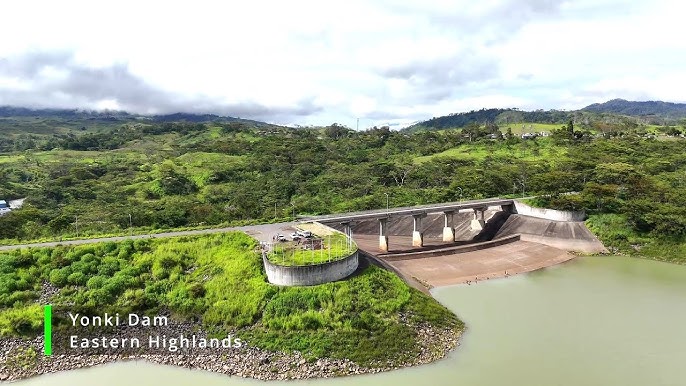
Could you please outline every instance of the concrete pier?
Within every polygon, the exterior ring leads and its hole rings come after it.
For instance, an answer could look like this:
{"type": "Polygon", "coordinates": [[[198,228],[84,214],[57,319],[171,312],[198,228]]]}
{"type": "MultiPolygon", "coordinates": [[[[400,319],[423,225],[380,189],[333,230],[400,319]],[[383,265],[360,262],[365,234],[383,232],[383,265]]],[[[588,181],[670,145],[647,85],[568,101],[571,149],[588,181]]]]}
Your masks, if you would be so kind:
{"type": "Polygon", "coordinates": [[[454,220],[454,211],[446,211],[444,214],[443,242],[455,242],[455,232],[453,218],[454,220]]]}
{"type": "Polygon", "coordinates": [[[413,232],[412,236],[413,238],[412,245],[418,247],[423,247],[423,233],[421,229],[421,220],[427,215],[424,213],[420,214],[416,214],[412,215],[413,219],[413,232]]]}
{"type": "Polygon", "coordinates": [[[379,250],[383,252],[388,252],[389,249],[387,231],[387,222],[388,218],[381,218],[377,221],[379,221],[379,250]]]}
{"type": "Polygon", "coordinates": [[[471,222],[471,229],[474,231],[482,231],[485,225],[484,212],[489,208],[475,208],[473,209],[474,213],[474,218],[471,222]]]}

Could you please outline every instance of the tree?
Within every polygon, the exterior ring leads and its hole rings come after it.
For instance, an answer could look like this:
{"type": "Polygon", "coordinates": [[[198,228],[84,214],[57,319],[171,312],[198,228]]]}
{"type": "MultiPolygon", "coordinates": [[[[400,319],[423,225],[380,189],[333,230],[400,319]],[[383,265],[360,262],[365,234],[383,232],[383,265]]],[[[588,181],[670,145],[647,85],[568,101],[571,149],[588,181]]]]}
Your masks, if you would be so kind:
{"type": "Polygon", "coordinates": [[[508,127],[504,136],[506,140],[510,140],[510,139],[514,138],[514,136],[511,127],[508,127]]]}
{"type": "Polygon", "coordinates": [[[394,163],[393,168],[390,173],[398,187],[402,187],[405,183],[410,173],[415,169],[415,165],[412,159],[406,156],[398,159],[394,163]]]}
{"type": "Polygon", "coordinates": [[[350,131],[350,129],[344,126],[337,123],[334,123],[329,126],[326,127],[324,131],[326,136],[329,138],[334,139],[338,139],[347,135],[350,131]]]}
{"type": "Polygon", "coordinates": [[[562,127],[565,129],[567,136],[567,138],[572,139],[576,138],[575,137],[574,127],[573,120],[570,119],[567,125],[562,127]]]}
{"type": "Polygon", "coordinates": [[[477,138],[478,138],[483,135],[483,132],[479,124],[478,124],[474,122],[471,122],[465,126],[462,130],[463,133],[468,136],[470,142],[477,138]]]}

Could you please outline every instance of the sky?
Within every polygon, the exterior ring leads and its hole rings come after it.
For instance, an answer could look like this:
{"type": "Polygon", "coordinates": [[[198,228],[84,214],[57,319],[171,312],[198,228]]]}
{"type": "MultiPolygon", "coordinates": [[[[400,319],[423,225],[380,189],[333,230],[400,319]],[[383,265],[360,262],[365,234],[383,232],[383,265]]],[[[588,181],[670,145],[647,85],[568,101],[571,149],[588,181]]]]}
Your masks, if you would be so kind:
{"type": "Polygon", "coordinates": [[[686,102],[686,42],[682,25],[686,5],[673,0],[635,1],[601,0],[559,1],[537,0],[446,0],[246,1],[40,1],[24,0],[3,3],[0,35],[0,105],[40,108],[114,109],[143,114],[161,114],[177,112],[212,113],[288,125],[327,125],[335,122],[352,128],[385,125],[397,128],[438,116],[484,108],[575,109],[614,98],[686,102]]]}

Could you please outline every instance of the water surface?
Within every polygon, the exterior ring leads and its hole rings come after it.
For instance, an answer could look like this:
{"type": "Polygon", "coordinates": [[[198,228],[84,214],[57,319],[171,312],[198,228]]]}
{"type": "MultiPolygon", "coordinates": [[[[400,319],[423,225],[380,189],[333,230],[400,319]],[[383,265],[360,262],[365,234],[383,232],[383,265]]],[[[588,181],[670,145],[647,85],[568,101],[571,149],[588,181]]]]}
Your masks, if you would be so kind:
{"type": "MultiPolygon", "coordinates": [[[[363,386],[445,385],[488,386],[528,386],[532,385],[587,386],[637,386],[686,385],[686,373],[683,369],[686,364],[686,267],[651,261],[619,257],[591,257],[577,259],[569,263],[524,275],[474,284],[435,289],[436,298],[457,313],[469,325],[459,348],[443,360],[432,364],[380,374],[311,381],[269,382],[268,385],[363,386]]],[[[171,386],[194,385],[214,386],[265,385],[263,382],[141,362],[128,362],[43,376],[17,383],[21,386],[162,385],[171,386]]]]}

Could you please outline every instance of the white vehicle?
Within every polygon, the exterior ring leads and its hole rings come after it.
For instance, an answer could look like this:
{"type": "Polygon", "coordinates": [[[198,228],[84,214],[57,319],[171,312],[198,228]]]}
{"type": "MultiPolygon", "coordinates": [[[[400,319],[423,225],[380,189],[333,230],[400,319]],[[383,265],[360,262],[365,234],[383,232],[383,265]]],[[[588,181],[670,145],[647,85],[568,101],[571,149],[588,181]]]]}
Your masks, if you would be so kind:
{"type": "Polygon", "coordinates": [[[297,234],[304,238],[309,238],[313,237],[313,235],[311,231],[298,231],[297,234]]]}
{"type": "Polygon", "coordinates": [[[281,242],[285,242],[289,240],[282,234],[278,234],[276,237],[277,241],[281,242]]]}
{"type": "Polygon", "coordinates": [[[295,241],[302,239],[302,236],[297,232],[295,232],[291,234],[291,238],[294,242],[295,241]]]}

